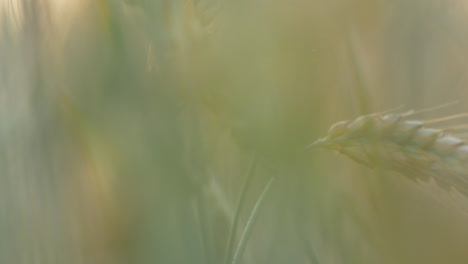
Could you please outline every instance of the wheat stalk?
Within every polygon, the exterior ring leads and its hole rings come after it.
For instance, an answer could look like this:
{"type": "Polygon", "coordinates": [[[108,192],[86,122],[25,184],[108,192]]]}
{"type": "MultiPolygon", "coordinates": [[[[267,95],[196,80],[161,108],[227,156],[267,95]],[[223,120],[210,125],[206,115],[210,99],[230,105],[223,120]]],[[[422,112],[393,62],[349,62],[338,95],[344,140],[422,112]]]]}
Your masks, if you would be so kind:
{"type": "Polygon", "coordinates": [[[368,167],[382,169],[393,170],[413,180],[427,180],[432,179],[441,187],[447,190],[455,189],[468,198],[468,143],[464,140],[453,135],[452,132],[465,128],[467,126],[460,126],[443,129],[430,128],[429,125],[444,121],[468,116],[466,113],[425,121],[408,119],[414,115],[414,110],[403,113],[374,113],[358,117],[354,120],[338,122],[331,126],[326,137],[319,139],[308,147],[323,147],[335,150],[368,167]]]}

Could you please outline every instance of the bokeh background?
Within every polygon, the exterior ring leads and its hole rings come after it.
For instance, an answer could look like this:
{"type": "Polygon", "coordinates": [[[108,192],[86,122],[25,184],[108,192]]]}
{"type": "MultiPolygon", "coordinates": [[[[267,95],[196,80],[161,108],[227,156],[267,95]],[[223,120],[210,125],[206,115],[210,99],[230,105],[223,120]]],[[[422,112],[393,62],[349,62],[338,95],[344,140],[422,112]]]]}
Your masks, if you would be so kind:
{"type": "Polygon", "coordinates": [[[391,1],[351,0],[316,1],[310,0],[268,1],[186,0],[0,0],[0,263],[39,263],[101,264],[114,263],[303,263],[324,264],[347,263],[468,263],[468,202],[455,194],[425,183],[408,181],[400,175],[373,171],[329,151],[304,148],[326,132],[334,122],[368,113],[396,108],[418,109],[440,105],[458,100],[459,104],[418,116],[425,119],[467,111],[468,2],[461,0],[395,0],[391,1]]]}

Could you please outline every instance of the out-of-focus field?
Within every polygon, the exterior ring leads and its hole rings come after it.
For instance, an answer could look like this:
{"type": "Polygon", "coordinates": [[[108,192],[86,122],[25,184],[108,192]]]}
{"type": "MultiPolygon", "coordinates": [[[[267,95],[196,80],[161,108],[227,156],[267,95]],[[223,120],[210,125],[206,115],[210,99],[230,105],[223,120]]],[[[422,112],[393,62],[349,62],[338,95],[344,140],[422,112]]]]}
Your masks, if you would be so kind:
{"type": "Polygon", "coordinates": [[[399,175],[378,173],[328,151],[304,149],[324,133],[333,122],[400,106],[417,109],[439,105],[458,100],[460,104],[429,113],[422,120],[468,111],[468,5],[462,0],[325,1],[127,0],[0,0],[0,263],[34,264],[207,263],[262,263],[308,263],[319,264],[352,263],[413,264],[468,263],[468,204],[448,192],[406,180],[399,175]],[[244,200],[238,214],[236,209],[240,199],[244,200]],[[248,177],[247,191],[242,187],[248,177]]]}

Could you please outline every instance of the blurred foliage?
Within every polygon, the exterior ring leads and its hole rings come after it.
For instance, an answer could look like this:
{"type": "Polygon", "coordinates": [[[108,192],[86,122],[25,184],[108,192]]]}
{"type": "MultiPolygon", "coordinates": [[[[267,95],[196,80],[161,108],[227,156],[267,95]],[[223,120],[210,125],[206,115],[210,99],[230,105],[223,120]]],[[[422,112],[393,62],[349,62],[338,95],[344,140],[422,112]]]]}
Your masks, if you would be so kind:
{"type": "MultiPolygon", "coordinates": [[[[240,210],[235,245],[260,194],[271,177],[277,179],[263,201],[245,248],[241,263],[467,263],[466,240],[467,235],[466,216],[396,175],[381,175],[326,152],[304,150],[306,146],[324,133],[330,123],[368,112],[384,110],[402,105],[418,108],[446,103],[466,96],[465,59],[468,39],[466,35],[468,5],[463,1],[407,0],[385,1],[356,0],[309,1],[133,0],[4,0],[0,5],[0,263],[223,263],[243,186],[251,162],[256,159],[256,167],[240,210]]],[[[463,103],[450,112],[466,110],[463,103]]]]}

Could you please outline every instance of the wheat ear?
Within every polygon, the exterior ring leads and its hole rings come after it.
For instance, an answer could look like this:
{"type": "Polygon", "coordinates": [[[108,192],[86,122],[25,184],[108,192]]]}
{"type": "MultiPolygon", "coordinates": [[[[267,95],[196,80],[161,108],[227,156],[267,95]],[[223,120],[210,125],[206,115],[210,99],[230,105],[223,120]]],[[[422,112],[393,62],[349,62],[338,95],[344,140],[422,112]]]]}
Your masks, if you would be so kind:
{"type": "Polygon", "coordinates": [[[414,180],[425,180],[432,179],[441,187],[448,190],[453,189],[468,197],[468,143],[464,140],[451,134],[455,131],[466,128],[466,126],[459,126],[443,129],[432,128],[428,126],[445,121],[468,116],[468,113],[460,114],[426,121],[409,119],[415,111],[410,111],[403,113],[375,113],[361,116],[353,120],[339,122],[331,126],[326,137],[317,140],[309,147],[323,147],[335,150],[368,167],[398,171],[403,175],[414,180]]]}

